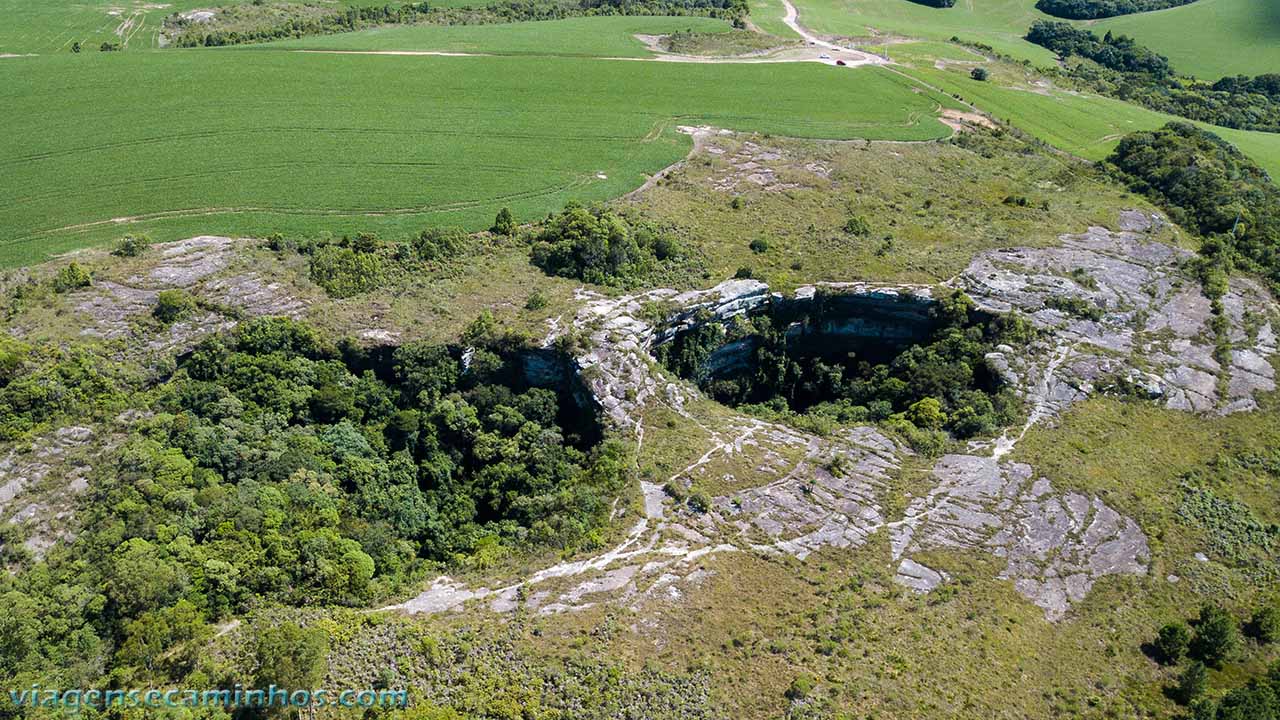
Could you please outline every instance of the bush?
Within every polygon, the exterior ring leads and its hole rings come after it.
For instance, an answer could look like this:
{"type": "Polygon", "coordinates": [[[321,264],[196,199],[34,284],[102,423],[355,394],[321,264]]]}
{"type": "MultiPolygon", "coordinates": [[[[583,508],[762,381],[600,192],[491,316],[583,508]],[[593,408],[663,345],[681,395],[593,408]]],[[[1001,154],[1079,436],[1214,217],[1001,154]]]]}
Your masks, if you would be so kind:
{"type": "Polygon", "coordinates": [[[1280,641],[1280,608],[1269,605],[1258,610],[1251,619],[1248,626],[1249,635],[1262,644],[1269,644],[1280,641]]]}
{"type": "Polygon", "coordinates": [[[511,212],[508,208],[504,207],[496,215],[494,224],[491,228],[491,232],[498,235],[511,236],[515,234],[517,230],[517,225],[511,212]]]}
{"type": "Polygon", "coordinates": [[[172,289],[158,292],[157,302],[152,311],[153,316],[162,323],[169,324],[190,314],[197,306],[195,299],[185,291],[178,289],[172,289]]]}
{"type": "Polygon", "coordinates": [[[1178,684],[1174,691],[1175,699],[1182,704],[1188,705],[1202,695],[1208,687],[1208,673],[1205,665],[1198,661],[1193,661],[1184,671],[1179,678],[1178,684]]]}
{"type": "Polygon", "coordinates": [[[530,294],[524,307],[528,310],[533,311],[544,309],[549,303],[547,297],[540,290],[536,290],[530,294]]]}
{"type": "Polygon", "coordinates": [[[549,274],[577,279],[592,283],[619,286],[632,286],[659,271],[672,271],[677,261],[685,260],[683,248],[673,236],[673,229],[602,208],[587,208],[577,203],[569,203],[560,214],[550,218],[535,241],[531,259],[534,264],[549,274]]]}
{"type": "Polygon", "coordinates": [[[976,67],[972,69],[970,74],[971,78],[977,81],[987,81],[989,77],[989,73],[987,69],[982,67],[976,67]]]}
{"type": "Polygon", "coordinates": [[[412,244],[419,259],[430,262],[445,260],[457,257],[466,250],[470,236],[463,230],[456,228],[429,228],[422,231],[412,244]]]}
{"type": "Polygon", "coordinates": [[[146,250],[150,243],[150,239],[144,235],[137,236],[131,235],[126,235],[116,245],[111,254],[120,257],[135,257],[140,255],[146,250]]]}
{"type": "Polygon", "coordinates": [[[91,285],[92,277],[90,272],[75,262],[71,263],[59,270],[53,280],[53,288],[56,293],[63,293],[91,285]]]}
{"type": "Polygon", "coordinates": [[[753,253],[760,254],[766,253],[770,247],[768,241],[763,238],[757,238],[750,241],[749,248],[753,253]]]}
{"type": "Polygon", "coordinates": [[[754,275],[752,268],[745,267],[739,267],[735,272],[734,279],[752,279],[754,275]]]}
{"type": "Polygon", "coordinates": [[[1184,623],[1174,622],[1161,627],[1153,644],[1157,660],[1163,664],[1170,665],[1176,664],[1186,654],[1191,638],[1191,632],[1184,623]]]}
{"type": "Polygon", "coordinates": [[[793,701],[797,701],[805,699],[813,692],[814,686],[814,681],[810,676],[802,675],[795,678],[790,685],[785,693],[786,698],[793,701]]]}
{"type": "Polygon", "coordinates": [[[350,248],[327,246],[318,249],[312,257],[310,265],[310,278],[329,295],[336,298],[347,298],[374,289],[380,284],[382,277],[382,265],[379,256],[366,253],[358,253],[350,248]]]}
{"type": "Polygon", "coordinates": [[[850,216],[846,221],[842,228],[844,232],[855,236],[864,237],[870,233],[870,226],[865,217],[859,215],[855,216],[850,216]]]}

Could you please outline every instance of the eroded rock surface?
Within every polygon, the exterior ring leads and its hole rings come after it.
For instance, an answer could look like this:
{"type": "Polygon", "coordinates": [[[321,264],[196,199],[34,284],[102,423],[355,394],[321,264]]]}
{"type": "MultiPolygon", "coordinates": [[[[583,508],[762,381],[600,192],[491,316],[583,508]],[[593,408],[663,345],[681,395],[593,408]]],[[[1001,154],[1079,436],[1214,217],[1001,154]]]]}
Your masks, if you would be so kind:
{"type": "Polygon", "coordinates": [[[895,559],[901,558],[897,581],[918,590],[931,590],[941,582],[941,575],[909,557],[913,554],[933,550],[982,550],[1008,560],[1001,577],[1014,580],[1016,589],[1056,620],[1064,615],[1071,604],[1083,599],[1097,578],[1111,574],[1145,574],[1150,553],[1145,535],[1132,519],[1123,517],[1099,500],[1075,493],[1057,494],[1047,478],[1037,478],[1029,465],[967,455],[949,455],[941,458],[931,473],[938,484],[925,496],[910,503],[904,518],[890,526],[891,546],[895,559]]]}
{"type": "MultiPolygon", "coordinates": [[[[578,361],[591,392],[617,426],[632,430],[643,446],[645,409],[657,403],[681,414],[705,434],[705,453],[668,480],[675,485],[710,484],[734,489],[713,499],[708,513],[665,517],[663,494],[646,485],[646,516],[621,547],[591,559],[552,567],[523,583],[494,591],[475,591],[496,611],[508,611],[521,602],[541,612],[569,611],[603,600],[639,606],[652,598],[678,598],[681,586],[710,572],[691,561],[705,553],[745,550],[805,557],[819,549],[860,547],[879,531],[887,533],[899,584],[926,593],[949,581],[947,574],[925,564],[919,557],[937,551],[984,552],[1006,560],[1001,576],[1055,621],[1106,575],[1147,573],[1149,549],[1141,527],[1095,498],[1058,491],[1031,466],[1000,460],[1031,425],[1054,418],[1069,405],[1096,392],[1119,389],[1161,399],[1171,409],[1232,412],[1254,408],[1254,393],[1274,388],[1275,304],[1260,286],[1235,279],[1222,302],[1232,348],[1227,368],[1215,361],[1211,304],[1181,268],[1191,254],[1150,240],[1146,233],[1160,219],[1126,212],[1114,232],[1100,227],[1062,238],[1061,247],[993,251],[980,256],[950,284],[966,291],[984,311],[1023,313],[1045,332],[1030,348],[1000,347],[986,359],[992,370],[1024,396],[1030,419],[1020,431],[941,459],[931,473],[934,488],[911,503],[901,517],[886,517],[882,497],[907,450],[872,428],[857,428],[826,438],[731,412],[711,418],[690,408],[698,390],[659,371],[650,350],[698,322],[721,322],[759,308],[775,296],[758,280],[733,280],[704,291],[681,293],[665,290],[612,298],[581,292],[583,305],[571,326],[589,340],[578,361]],[[578,576],[571,584],[533,591],[532,585],[578,576]]],[[[929,288],[858,283],[827,288],[863,296],[929,298],[929,288]]],[[[444,582],[419,602],[462,597],[458,589],[444,582]]],[[[569,329],[556,322],[546,343],[569,329]]],[[[796,299],[811,297],[817,287],[798,290],[796,299]]],[[[855,317],[844,324],[853,329],[866,324],[855,317]]]]}
{"type": "MultiPolygon", "coordinates": [[[[1211,327],[1212,309],[1198,282],[1180,270],[1193,254],[1149,239],[1143,232],[1160,220],[1129,211],[1121,217],[1119,233],[1095,226],[1081,235],[1063,235],[1061,247],[1000,250],[979,255],[954,283],[968,291],[981,308],[998,312],[1019,311],[1050,332],[1054,345],[1067,349],[1050,378],[1050,400],[1061,407],[1095,390],[1122,381],[1178,410],[1226,413],[1256,409],[1255,392],[1275,390],[1275,371],[1269,359],[1276,353],[1276,306],[1264,288],[1247,279],[1233,278],[1221,304],[1228,323],[1229,361],[1224,365],[1215,358],[1215,349],[1221,342],[1211,327]]],[[[1045,365],[1042,357],[1004,353],[991,359],[1016,382],[1030,380],[1028,392],[1035,396],[1035,365],[1045,365]]]]}
{"type": "MultiPolygon", "coordinates": [[[[124,279],[102,279],[77,294],[76,309],[88,317],[89,323],[80,333],[87,336],[113,339],[138,336],[135,323],[149,314],[156,303],[159,292],[168,289],[182,289],[217,306],[233,308],[249,316],[281,315],[299,317],[308,304],[280,284],[267,281],[251,269],[235,271],[238,248],[243,241],[217,236],[201,236],[181,241],[151,245],[142,260],[144,269],[124,279]]],[[[202,311],[168,327],[164,332],[149,335],[138,345],[152,351],[170,352],[188,349],[204,336],[234,327],[236,320],[217,312],[202,311]]]]}

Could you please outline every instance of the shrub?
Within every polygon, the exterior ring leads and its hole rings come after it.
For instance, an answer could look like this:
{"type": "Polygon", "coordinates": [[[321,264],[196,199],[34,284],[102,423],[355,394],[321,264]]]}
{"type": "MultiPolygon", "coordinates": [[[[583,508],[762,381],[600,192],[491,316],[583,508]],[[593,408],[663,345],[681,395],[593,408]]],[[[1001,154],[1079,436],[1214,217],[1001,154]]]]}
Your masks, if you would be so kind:
{"type": "Polygon", "coordinates": [[[848,218],[842,228],[846,233],[861,237],[870,234],[870,226],[866,218],[860,215],[856,215],[848,218]]]}
{"type": "Polygon", "coordinates": [[[971,78],[977,81],[987,81],[989,77],[989,73],[987,69],[982,67],[976,67],[972,69],[970,74],[971,78]]]}
{"type": "Polygon", "coordinates": [[[1269,644],[1280,641],[1280,608],[1270,605],[1257,610],[1248,624],[1249,635],[1263,644],[1269,644]]]}
{"type": "Polygon", "coordinates": [[[498,235],[511,236],[515,234],[517,230],[517,225],[509,208],[503,207],[497,214],[493,225],[491,228],[491,232],[498,235]]]}
{"type": "Polygon", "coordinates": [[[163,323],[168,324],[188,315],[196,308],[196,301],[191,295],[181,289],[172,289],[158,292],[157,302],[152,311],[154,317],[163,323]]]}
{"type": "Polygon", "coordinates": [[[536,290],[530,294],[524,307],[528,310],[533,311],[544,309],[549,303],[547,297],[540,290],[536,290]]]}
{"type": "Polygon", "coordinates": [[[1153,644],[1157,659],[1161,663],[1168,665],[1176,664],[1185,654],[1191,639],[1191,633],[1185,624],[1180,622],[1174,622],[1161,627],[1153,644]]]}
{"type": "Polygon", "coordinates": [[[60,269],[53,280],[53,290],[58,293],[64,293],[76,289],[89,286],[92,281],[91,273],[76,262],[72,262],[66,266],[60,269]]]}
{"type": "Polygon", "coordinates": [[[126,235],[116,245],[111,254],[120,257],[135,257],[140,255],[146,250],[150,243],[150,239],[144,235],[137,236],[131,235],[126,235]]]}
{"type": "Polygon", "coordinates": [[[687,499],[687,504],[690,509],[701,514],[708,512],[711,507],[711,501],[703,492],[692,492],[687,499]]]}
{"type": "Polygon", "coordinates": [[[457,228],[429,228],[422,231],[412,243],[416,254],[422,260],[430,262],[450,259],[459,256],[465,251],[469,238],[466,232],[457,228]]]}
{"type": "Polygon", "coordinates": [[[1156,660],[1165,665],[1174,665],[1187,654],[1187,647],[1192,641],[1192,634],[1185,623],[1171,623],[1164,626],[1156,635],[1156,641],[1152,643],[1156,653],[1156,660]]]}
{"type": "Polygon", "coordinates": [[[795,678],[787,689],[785,693],[786,698],[793,701],[798,701],[807,698],[812,692],[814,688],[814,681],[810,676],[802,675],[795,678]]]}
{"type": "Polygon", "coordinates": [[[310,265],[310,279],[327,292],[331,297],[340,298],[350,297],[374,289],[382,280],[382,267],[380,258],[376,255],[356,252],[350,248],[327,246],[318,249],[312,257],[310,265]]]}
{"type": "Polygon", "coordinates": [[[757,238],[750,241],[749,248],[753,253],[760,254],[766,253],[770,247],[768,241],[763,238],[757,238]]]}
{"type": "Polygon", "coordinates": [[[754,274],[752,269],[748,267],[740,267],[735,271],[734,278],[737,279],[750,279],[754,277],[754,274]]]}

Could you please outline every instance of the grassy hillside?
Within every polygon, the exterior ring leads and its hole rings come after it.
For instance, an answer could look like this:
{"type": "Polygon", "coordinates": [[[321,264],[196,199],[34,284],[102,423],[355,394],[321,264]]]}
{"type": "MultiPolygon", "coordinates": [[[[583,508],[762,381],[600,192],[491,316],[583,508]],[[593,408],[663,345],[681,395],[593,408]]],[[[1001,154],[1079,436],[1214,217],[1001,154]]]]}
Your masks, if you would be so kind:
{"type": "Polygon", "coordinates": [[[881,33],[934,40],[946,40],[956,35],[963,40],[987,43],[1004,54],[1040,63],[1052,62],[1053,54],[1022,39],[1034,20],[1049,17],[1034,9],[1035,0],[960,0],[955,7],[943,9],[929,7],[906,0],[795,0],[802,24],[816,32],[854,37],[868,37],[871,28],[881,33]]]}
{"type": "MultiPolygon", "coordinates": [[[[939,70],[925,67],[903,71],[909,75],[949,93],[954,93],[1000,120],[1006,121],[1062,150],[1093,160],[1105,159],[1124,134],[1159,127],[1176,118],[1113,99],[1046,88],[1009,87],[997,82],[978,82],[969,78],[966,70],[939,70]]],[[[1276,177],[1280,178],[1280,135],[1201,125],[1236,145],[1276,177]]]]}
{"type": "Polygon", "coordinates": [[[1091,27],[1099,33],[1109,30],[1130,35],[1168,57],[1179,71],[1210,79],[1237,74],[1252,75],[1280,71],[1280,4],[1270,0],[1199,0],[1192,4],[1164,11],[1115,18],[1099,21],[1091,27]]]}
{"type": "Polygon", "coordinates": [[[685,30],[708,33],[729,31],[730,26],[727,21],[696,17],[590,17],[504,25],[445,26],[415,25],[390,26],[351,33],[313,37],[276,43],[272,47],[349,50],[386,50],[433,51],[527,55],[618,57],[645,57],[652,54],[635,38],[636,34],[660,35],[685,30]]]}
{"type": "Polygon", "coordinates": [[[198,233],[345,232],[366,228],[403,236],[431,223],[485,227],[499,207],[509,206],[522,218],[539,216],[571,199],[598,200],[621,195],[687,152],[690,141],[674,132],[673,125],[706,123],[736,129],[808,137],[920,140],[946,136],[949,131],[932,116],[939,103],[890,71],[801,65],[709,65],[546,58],[464,58],[335,55],[229,50],[22,58],[0,63],[0,161],[7,180],[0,188],[0,265],[11,265],[140,229],[168,238],[198,233]]]}

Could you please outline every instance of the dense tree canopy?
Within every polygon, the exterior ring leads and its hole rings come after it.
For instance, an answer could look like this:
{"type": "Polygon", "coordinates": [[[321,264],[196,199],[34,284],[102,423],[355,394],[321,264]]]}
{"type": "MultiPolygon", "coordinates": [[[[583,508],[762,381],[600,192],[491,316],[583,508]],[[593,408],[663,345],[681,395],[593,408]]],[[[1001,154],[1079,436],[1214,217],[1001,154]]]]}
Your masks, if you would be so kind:
{"type": "Polygon", "coordinates": [[[1196,0],[1037,0],[1036,9],[1057,17],[1072,19],[1096,19],[1164,9],[1189,4],[1196,0]]]}
{"type": "Polygon", "coordinates": [[[1223,255],[1230,264],[1265,275],[1274,284],[1280,284],[1280,190],[1271,181],[1267,173],[1235,148],[1215,135],[1184,123],[1172,123],[1156,131],[1135,133],[1123,138],[1109,159],[1132,188],[1165,207],[1175,221],[1209,239],[1206,249],[1212,255],[1223,255]]]}
{"type": "MultiPolygon", "coordinates": [[[[194,661],[171,649],[208,632],[207,624],[264,602],[361,605],[411,579],[430,561],[465,561],[478,554],[537,544],[568,548],[594,545],[628,467],[619,444],[601,439],[593,407],[579,407],[569,386],[535,387],[525,378],[530,351],[551,377],[559,356],[547,350],[528,350],[521,339],[494,334],[491,322],[477,322],[459,346],[412,343],[393,348],[364,349],[348,342],[334,342],[309,325],[279,318],[247,320],[233,334],[207,339],[181,362],[176,374],[138,400],[155,414],[135,422],[127,439],[97,467],[80,509],[82,533],[74,544],[60,545],[43,561],[0,579],[0,678],[14,688],[33,678],[70,687],[95,678],[108,666],[119,683],[181,677],[194,661]]],[[[280,665],[285,637],[265,636],[259,650],[276,665],[263,671],[298,674],[306,669],[280,665]]]]}
{"type": "Polygon", "coordinates": [[[600,207],[588,208],[576,203],[570,203],[558,214],[548,219],[534,243],[532,262],[549,274],[575,278],[597,284],[629,286],[644,280],[658,280],[655,276],[667,272],[687,275],[697,267],[697,261],[678,239],[674,229],[636,218],[626,217],[600,207]]]}

